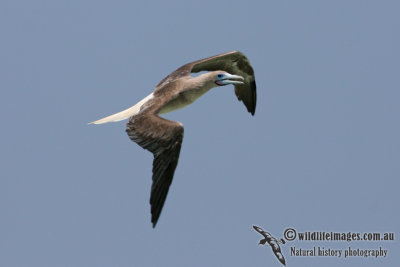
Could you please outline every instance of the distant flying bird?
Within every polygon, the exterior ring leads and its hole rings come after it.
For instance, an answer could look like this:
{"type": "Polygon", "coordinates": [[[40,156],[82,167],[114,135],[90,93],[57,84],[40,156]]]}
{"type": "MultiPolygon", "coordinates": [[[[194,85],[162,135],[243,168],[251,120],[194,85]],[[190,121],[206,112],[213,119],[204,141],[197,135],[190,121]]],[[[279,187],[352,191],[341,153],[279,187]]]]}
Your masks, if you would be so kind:
{"type": "Polygon", "coordinates": [[[285,241],[282,239],[278,240],[272,236],[269,232],[265,232],[264,230],[257,226],[253,226],[254,229],[259,233],[265,237],[259,241],[259,245],[263,245],[266,243],[267,243],[271,246],[272,250],[279,261],[284,265],[286,265],[285,259],[282,253],[280,248],[279,243],[285,244],[285,241]]]}
{"type": "Polygon", "coordinates": [[[158,115],[182,108],[190,104],[214,87],[232,84],[235,86],[235,92],[238,100],[243,102],[249,112],[254,116],[256,105],[256,85],[253,69],[245,55],[238,51],[232,51],[186,64],[176,70],[160,81],[152,93],[130,108],[115,114],[90,123],[97,124],[120,121],[129,118],[126,131],[131,140],[135,142],[143,148],[148,150],[154,154],[151,194],[150,199],[153,228],[156,225],[169,190],[178,161],[183,138],[184,128],[180,122],[172,121],[163,118],[158,115]],[[194,77],[189,74],[208,70],[208,72],[194,77]]]}

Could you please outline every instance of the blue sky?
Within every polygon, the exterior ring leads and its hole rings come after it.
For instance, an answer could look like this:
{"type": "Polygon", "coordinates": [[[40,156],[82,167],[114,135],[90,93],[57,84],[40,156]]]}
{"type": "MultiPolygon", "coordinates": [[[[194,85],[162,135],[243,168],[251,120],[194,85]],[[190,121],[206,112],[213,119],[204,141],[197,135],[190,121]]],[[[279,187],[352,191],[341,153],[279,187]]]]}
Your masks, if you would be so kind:
{"type": "Polygon", "coordinates": [[[378,232],[394,232],[396,241],[318,242],[288,242],[281,247],[288,266],[393,266],[400,264],[398,237],[400,221],[398,209],[400,164],[399,83],[400,64],[399,3],[395,1],[197,1],[147,1],[86,1],[3,1],[0,5],[0,117],[2,122],[0,144],[0,266],[281,266],[268,247],[257,246],[260,237],[251,227],[256,224],[280,239],[285,228],[292,227],[299,231],[378,232]],[[245,53],[254,67],[258,89],[258,101],[255,117],[251,116],[236,98],[231,86],[215,88],[192,105],[164,117],[184,123],[185,133],[180,159],[166,203],[156,229],[151,228],[149,203],[152,155],[129,140],[125,132],[125,122],[102,125],[86,125],[91,121],[127,108],[149,94],[160,80],[178,67],[188,62],[231,50],[239,50],[245,53]],[[290,255],[290,247],[308,248],[313,246],[344,249],[351,248],[375,249],[382,247],[388,250],[388,258],[371,258],[295,257],[290,255]]]}

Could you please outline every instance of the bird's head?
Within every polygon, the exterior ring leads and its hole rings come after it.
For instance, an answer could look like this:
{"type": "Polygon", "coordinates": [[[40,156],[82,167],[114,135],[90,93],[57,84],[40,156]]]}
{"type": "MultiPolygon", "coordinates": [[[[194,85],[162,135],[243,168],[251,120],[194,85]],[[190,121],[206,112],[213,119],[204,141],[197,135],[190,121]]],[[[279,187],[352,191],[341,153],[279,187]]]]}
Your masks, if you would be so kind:
{"type": "Polygon", "coordinates": [[[218,85],[218,86],[222,86],[230,84],[243,84],[244,82],[243,83],[244,78],[242,76],[230,74],[226,72],[222,71],[216,71],[214,76],[215,80],[214,83],[218,85]]]}
{"type": "Polygon", "coordinates": [[[265,238],[263,239],[261,239],[258,244],[259,245],[264,245],[267,241],[267,239],[265,238]]]}

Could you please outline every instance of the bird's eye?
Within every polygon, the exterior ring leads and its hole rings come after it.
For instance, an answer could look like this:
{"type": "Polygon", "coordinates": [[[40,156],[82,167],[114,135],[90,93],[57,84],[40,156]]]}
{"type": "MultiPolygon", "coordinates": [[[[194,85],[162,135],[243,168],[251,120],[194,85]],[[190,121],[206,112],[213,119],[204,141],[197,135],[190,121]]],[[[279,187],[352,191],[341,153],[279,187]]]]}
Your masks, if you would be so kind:
{"type": "Polygon", "coordinates": [[[219,78],[223,78],[224,75],[222,74],[218,74],[217,77],[219,78]]]}

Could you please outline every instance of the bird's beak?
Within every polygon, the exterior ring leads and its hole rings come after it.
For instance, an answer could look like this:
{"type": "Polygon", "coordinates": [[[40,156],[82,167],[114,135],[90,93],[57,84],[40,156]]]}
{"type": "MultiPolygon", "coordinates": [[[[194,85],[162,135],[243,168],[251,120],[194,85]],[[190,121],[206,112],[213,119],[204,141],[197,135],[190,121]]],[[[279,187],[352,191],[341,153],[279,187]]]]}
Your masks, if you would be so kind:
{"type": "Polygon", "coordinates": [[[225,73],[224,79],[215,82],[219,85],[237,84],[243,84],[244,82],[243,83],[244,78],[242,76],[229,74],[230,73],[225,73]]]}

